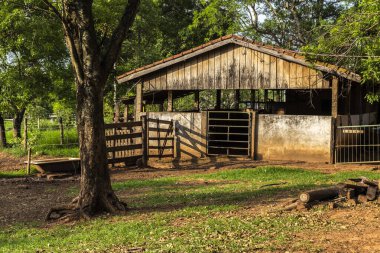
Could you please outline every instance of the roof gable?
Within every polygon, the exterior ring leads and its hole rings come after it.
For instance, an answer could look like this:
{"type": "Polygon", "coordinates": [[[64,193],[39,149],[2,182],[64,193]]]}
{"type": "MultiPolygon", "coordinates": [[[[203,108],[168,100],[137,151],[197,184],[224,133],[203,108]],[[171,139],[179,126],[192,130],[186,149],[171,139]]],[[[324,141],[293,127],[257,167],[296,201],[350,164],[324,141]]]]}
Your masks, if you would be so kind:
{"type": "Polygon", "coordinates": [[[213,50],[232,44],[251,49],[269,56],[274,57],[312,69],[342,77],[356,82],[360,82],[361,78],[360,76],[347,70],[334,65],[319,62],[314,64],[306,61],[305,57],[298,53],[293,51],[271,46],[267,46],[263,44],[254,42],[251,40],[234,35],[228,35],[199,46],[162,60],[128,72],[117,77],[118,83],[122,83],[144,77],[162,69],[172,66],[179,63],[191,60],[191,59],[207,53],[213,50]]]}

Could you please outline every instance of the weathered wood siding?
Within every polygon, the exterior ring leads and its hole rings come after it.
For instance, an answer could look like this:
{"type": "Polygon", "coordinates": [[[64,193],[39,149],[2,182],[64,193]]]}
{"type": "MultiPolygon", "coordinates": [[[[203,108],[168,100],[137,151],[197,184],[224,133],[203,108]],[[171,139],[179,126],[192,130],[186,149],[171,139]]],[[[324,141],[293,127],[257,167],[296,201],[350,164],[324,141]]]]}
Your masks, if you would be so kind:
{"type": "Polygon", "coordinates": [[[184,62],[178,63],[144,77],[144,90],[174,90],[219,89],[324,89],[329,88],[329,82],[323,79],[323,75],[314,69],[295,63],[294,63],[235,44],[229,44],[219,48],[190,59],[184,62]]]}

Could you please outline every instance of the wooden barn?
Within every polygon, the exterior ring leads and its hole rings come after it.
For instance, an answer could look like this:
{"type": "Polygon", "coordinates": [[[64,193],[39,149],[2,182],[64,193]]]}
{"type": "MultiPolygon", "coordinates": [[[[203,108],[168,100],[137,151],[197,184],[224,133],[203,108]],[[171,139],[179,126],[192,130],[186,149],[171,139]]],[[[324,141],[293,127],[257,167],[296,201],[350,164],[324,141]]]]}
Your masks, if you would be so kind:
{"type": "Polygon", "coordinates": [[[229,35],[171,57],[128,72],[118,77],[118,84],[127,84],[135,90],[135,96],[123,98],[123,102],[126,106],[125,119],[139,120],[144,115],[150,119],[150,124],[158,123],[147,146],[155,148],[149,151],[164,156],[165,152],[174,152],[177,159],[194,159],[207,156],[221,155],[232,156],[246,156],[254,159],[275,160],[295,160],[325,162],[333,162],[336,157],[336,128],[341,126],[377,124],[377,109],[364,101],[366,87],[360,85],[361,77],[337,66],[321,63],[310,63],[299,53],[258,43],[235,35],[229,35]],[[162,139],[166,132],[160,133],[159,121],[164,122],[173,122],[174,137],[170,139],[162,139]],[[190,109],[181,112],[176,106],[176,99],[191,96],[190,109]],[[133,115],[128,115],[128,110],[133,107],[133,115]],[[208,105],[202,107],[202,102],[208,105]]]}

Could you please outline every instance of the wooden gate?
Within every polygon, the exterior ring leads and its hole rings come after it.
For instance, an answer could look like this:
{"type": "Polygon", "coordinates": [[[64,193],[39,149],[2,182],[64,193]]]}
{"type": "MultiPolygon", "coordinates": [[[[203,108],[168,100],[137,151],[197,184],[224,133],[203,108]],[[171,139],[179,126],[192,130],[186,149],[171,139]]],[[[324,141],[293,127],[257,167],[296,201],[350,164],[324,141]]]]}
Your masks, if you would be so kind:
{"type": "Polygon", "coordinates": [[[130,164],[136,164],[137,160],[143,156],[143,125],[141,120],[137,122],[115,123],[105,125],[106,143],[108,159],[109,164],[121,163],[130,164]]]}
{"type": "Polygon", "coordinates": [[[159,119],[148,119],[148,158],[156,158],[160,159],[165,158],[173,158],[175,155],[175,125],[174,121],[170,121],[159,119]]]}

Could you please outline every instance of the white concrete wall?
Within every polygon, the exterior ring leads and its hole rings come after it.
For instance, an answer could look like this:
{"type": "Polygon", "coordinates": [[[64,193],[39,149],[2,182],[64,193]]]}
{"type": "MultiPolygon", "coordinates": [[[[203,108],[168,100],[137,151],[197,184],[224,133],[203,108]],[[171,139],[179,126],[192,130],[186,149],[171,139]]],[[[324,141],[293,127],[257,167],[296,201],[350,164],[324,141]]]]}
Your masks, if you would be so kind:
{"type": "Polygon", "coordinates": [[[257,126],[257,139],[256,143],[257,151],[257,158],[261,160],[293,160],[317,162],[330,162],[331,136],[332,121],[330,116],[314,116],[292,115],[259,115],[257,126]]]}

